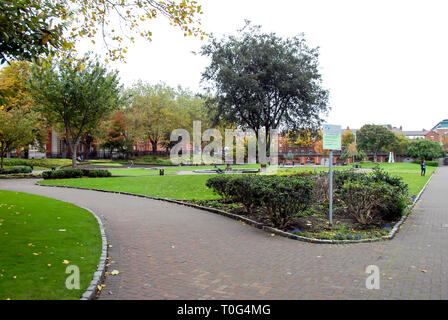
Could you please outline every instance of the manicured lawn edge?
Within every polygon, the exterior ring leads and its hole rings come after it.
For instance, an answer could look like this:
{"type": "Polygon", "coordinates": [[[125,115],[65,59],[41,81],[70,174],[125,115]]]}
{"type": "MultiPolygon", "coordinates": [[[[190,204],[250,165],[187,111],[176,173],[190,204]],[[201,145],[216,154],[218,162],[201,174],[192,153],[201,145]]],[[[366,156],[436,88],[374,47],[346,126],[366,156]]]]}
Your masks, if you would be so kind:
{"type": "Polygon", "coordinates": [[[36,185],[47,187],[72,188],[72,189],[89,190],[108,193],[121,194],[162,201],[178,204],[218,214],[250,225],[267,232],[292,239],[304,242],[322,244],[342,244],[365,243],[384,241],[393,239],[401,226],[406,219],[421,196],[434,175],[437,171],[437,168],[432,174],[412,203],[406,210],[406,212],[398,222],[394,226],[391,230],[388,235],[377,238],[372,238],[357,240],[341,240],[321,239],[311,238],[300,236],[271,227],[248,218],[244,217],[221,210],[202,206],[174,199],[155,197],[145,195],[126,192],[114,191],[108,190],[87,188],[81,187],[63,186],[41,185],[36,182],[36,185]]]}
{"type": "Polygon", "coordinates": [[[91,281],[85,292],[81,296],[80,300],[92,300],[96,295],[98,291],[98,287],[101,283],[104,276],[106,265],[108,247],[107,243],[107,239],[104,226],[99,216],[94,212],[88,208],[80,206],[77,206],[88,211],[95,217],[99,225],[102,242],[102,249],[100,257],[99,263],[91,281]]]}
{"type": "Polygon", "coordinates": [[[29,174],[4,174],[0,175],[0,179],[31,179],[42,178],[42,175],[40,174],[31,173],[29,174]]]}

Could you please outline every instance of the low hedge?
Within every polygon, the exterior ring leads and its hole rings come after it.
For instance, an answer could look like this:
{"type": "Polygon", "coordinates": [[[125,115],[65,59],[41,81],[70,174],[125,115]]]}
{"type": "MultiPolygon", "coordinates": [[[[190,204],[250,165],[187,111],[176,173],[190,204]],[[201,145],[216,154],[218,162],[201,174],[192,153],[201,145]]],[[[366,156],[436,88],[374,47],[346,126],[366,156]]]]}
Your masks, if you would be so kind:
{"type": "Polygon", "coordinates": [[[285,229],[293,222],[294,218],[302,214],[310,208],[313,196],[313,183],[311,178],[303,176],[274,176],[252,175],[220,175],[208,179],[206,185],[224,198],[243,204],[247,213],[254,213],[255,208],[263,208],[267,212],[267,216],[274,227],[285,229]]]}
{"type": "Polygon", "coordinates": [[[32,159],[12,158],[5,158],[4,161],[4,165],[7,166],[28,166],[32,165],[35,167],[42,167],[46,168],[59,167],[69,165],[71,165],[72,161],[71,159],[46,159],[48,158],[40,159],[32,159]]]}
{"type": "Polygon", "coordinates": [[[15,167],[11,168],[6,168],[0,169],[0,174],[28,174],[32,172],[32,169],[29,167],[15,167]]]}
{"type": "MultiPolygon", "coordinates": [[[[439,162],[437,161],[426,161],[425,160],[426,166],[437,167],[439,166],[439,162]]],[[[422,162],[419,160],[414,160],[413,163],[419,164],[422,162]]]]}
{"type": "Polygon", "coordinates": [[[67,179],[72,178],[93,177],[110,177],[111,175],[110,171],[104,170],[98,170],[78,169],[61,169],[63,170],[44,171],[41,176],[45,179],[67,179]]]}
{"type": "MultiPolygon", "coordinates": [[[[375,168],[372,173],[358,173],[351,170],[345,171],[334,171],[334,177],[335,193],[349,211],[356,206],[361,207],[369,207],[365,199],[370,199],[376,204],[370,210],[369,214],[373,217],[379,217],[385,220],[397,220],[402,216],[409,202],[408,185],[404,183],[401,177],[393,176],[379,168],[375,168]],[[381,199],[378,201],[371,199],[381,199]],[[380,193],[376,192],[381,189],[380,193]]],[[[373,219],[362,217],[358,219],[361,215],[357,215],[356,219],[361,223],[370,223],[373,219]]]]}
{"type": "MultiPolygon", "coordinates": [[[[252,175],[217,175],[207,180],[206,185],[227,201],[243,204],[246,213],[251,215],[260,214],[259,209],[264,216],[269,219],[273,226],[282,229],[288,228],[297,217],[306,215],[313,204],[325,205],[328,200],[328,172],[323,172],[315,174],[307,172],[301,175],[280,176],[252,175]]],[[[372,172],[366,173],[359,173],[352,170],[334,171],[334,188],[336,205],[354,218],[359,224],[368,225],[381,220],[390,221],[398,220],[403,214],[409,202],[408,187],[400,177],[393,176],[381,169],[377,168],[372,172]]]]}

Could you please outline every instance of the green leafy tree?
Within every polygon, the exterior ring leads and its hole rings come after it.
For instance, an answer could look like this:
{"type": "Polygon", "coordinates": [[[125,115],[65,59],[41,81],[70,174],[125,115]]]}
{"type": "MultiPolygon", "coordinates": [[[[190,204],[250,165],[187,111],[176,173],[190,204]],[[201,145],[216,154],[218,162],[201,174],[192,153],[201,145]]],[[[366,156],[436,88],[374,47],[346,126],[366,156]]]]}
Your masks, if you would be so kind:
{"type": "Polygon", "coordinates": [[[407,146],[410,141],[403,133],[399,132],[394,132],[395,138],[393,142],[387,147],[387,151],[391,152],[395,155],[405,155],[407,150],[407,146]]]}
{"type": "Polygon", "coordinates": [[[42,54],[49,54],[53,49],[62,48],[66,43],[63,37],[63,33],[68,16],[64,1],[39,0],[2,0],[0,3],[0,63],[16,59],[32,60],[42,54]],[[54,21],[60,21],[55,24],[54,21]]]}
{"type": "Polygon", "coordinates": [[[407,155],[413,158],[418,158],[428,160],[444,157],[446,153],[439,142],[423,139],[420,139],[409,142],[407,146],[407,155]]]}
{"type": "Polygon", "coordinates": [[[362,126],[362,128],[356,132],[358,149],[366,151],[371,151],[374,155],[374,162],[377,162],[377,156],[379,152],[385,150],[389,147],[395,143],[396,138],[394,134],[384,126],[369,124],[362,126]]]}
{"type": "Polygon", "coordinates": [[[110,111],[118,108],[124,102],[121,93],[122,88],[119,83],[118,72],[110,72],[97,61],[87,54],[81,61],[67,56],[56,63],[32,67],[32,81],[28,84],[34,99],[41,106],[37,109],[43,113],[50,122],[62,125],[65,131],[65,136],[69,144],[72,154],[72,166],[76,167],[77,149],[82,138],[97,127],[101,119],[110,111]]]}
{"type": "Polygon", "coordinates": [[[140,141],[149,140],[152,145],[152,150],[157,151],[159,144],[167,147],[171,147],[170,134],[174,129],[181,128],[188,130],[192,136],[193,125],[193,121],[201,121],[203,129],[208,129],[208,116],[203,99],[181,88],[172,88],[164,84],[151,85],[143,82],[139,82],[132,87],[128,92],[131,98],[131,103],[125,112],[130,125],[135,128],[138,137],[140,141]]]}
{"type": "Polygon", "coordinates": [[[25,147],[35,141],[36,137],[36,128],[37,126],[36,119],[33,119],[32,115],[23,108],[16,108],[9,111],[1,109],[0,112],[0,154],[1,160],[0,167],[3,168],[3,161],[7,153],[21,147],[25,147]]]}
{"type": "MultiPolygon", "coordinates": [[[[202,47],[201,54],[211,58],[211,62],[202,75],[202,79],[209,91],[217,93],[211,101],[217,106],[215,121],[222,120],[232,123],[236,123],[240,126],[253,129],[258,139],[260,128],[279,128],[287,126],[291,129],[308,129],[314,131],[320,126],[321,120],[320,115],[327,110],[328,92],[321,87],[321,76],[318,69],[318,49],[308,47],[302,35],[291,38],[283,39],[279,37],[274,33],[266,34],[261,32],[261,26],[253,26],[246,22],[246,26],[241,30],[238,36],[230,36],[219,40],[213,37],[208,44],[202,47]]],[[[269,150],[269,131],[266,145],[269,150]]]]}
{"type": "Polygon", "coordinates": [[[159,146],[174,129],[178,127],[181,115],[176,109],[175,99],[176,95],[175,90],[163,84],[158,84],[154,86],[141,82],[139,82],[131,88],[129,92],[131,97],[131,106],[126,111],[126,115],[137,129],[140,142],[141,141],[149,140],[152,146],[152,151],[157,151],[159,146]]]}

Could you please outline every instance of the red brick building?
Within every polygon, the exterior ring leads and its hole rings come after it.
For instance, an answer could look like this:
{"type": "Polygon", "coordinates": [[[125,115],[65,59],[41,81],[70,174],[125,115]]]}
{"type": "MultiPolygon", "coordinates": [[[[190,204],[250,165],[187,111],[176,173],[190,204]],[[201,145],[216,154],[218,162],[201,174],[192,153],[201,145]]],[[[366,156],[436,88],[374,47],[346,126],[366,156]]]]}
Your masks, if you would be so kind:
{"type": "MultiPolygon", "coordinates": [[[[305,164],[328,164],[328,156],[317,153],[312,143],[308,146],[299,146],[288,143],[285,136],[279,135],[278,141],[279,163],[286,163],[305,164]]],[[[426,139],[434,141],[440,141],[444,136],[448,136],[448,118],[440,122],[430,130],[412,131],[403,131],[401,127],[397,128],[390,125],[384,125],[394,132],[402,132],[409,140],[422,139],[426,139]]],[[[54,131],[50,130],[46,147],[46,156],[55,158],[70,157],[70,148],[63,138],[59,137],[54,131]]],[[[98,147],[95,141],[90,141],[90,143],[85,142],[78,147],[78,152],[88,158],[111,158],[107,151],[98,147]]],[[[133,147],[134,156],[156,154],[167,154],[170,152],[163,146],[158,144],[157,150],[153,150],[152,144],[148,141],[136,143],[133,147]]],[[[351,159],[343,160],[340,159],[341,151],[334,151],[334,164],[351,162],[351,159]]],[[[378,154],[378,162],[387,162],[389,154],[385,152],[378,154]]],[[[356,135],[357,129],[350,129],[348,126],[343,132],[349,130],[356,135]]],[[[368,154],[369,159],[374,157],[368,154]]]]}

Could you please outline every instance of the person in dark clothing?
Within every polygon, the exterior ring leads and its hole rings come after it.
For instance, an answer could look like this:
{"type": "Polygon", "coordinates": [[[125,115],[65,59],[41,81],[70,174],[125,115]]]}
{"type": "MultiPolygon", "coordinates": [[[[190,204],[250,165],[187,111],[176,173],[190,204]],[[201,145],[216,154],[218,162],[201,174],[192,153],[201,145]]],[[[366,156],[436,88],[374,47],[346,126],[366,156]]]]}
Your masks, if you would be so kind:
{"type": "Polygon", "coordinates": [[[421,162],[421,176],[425,176],[426,172],[426,164],[424,159],[422,159],[421,162]]]}

